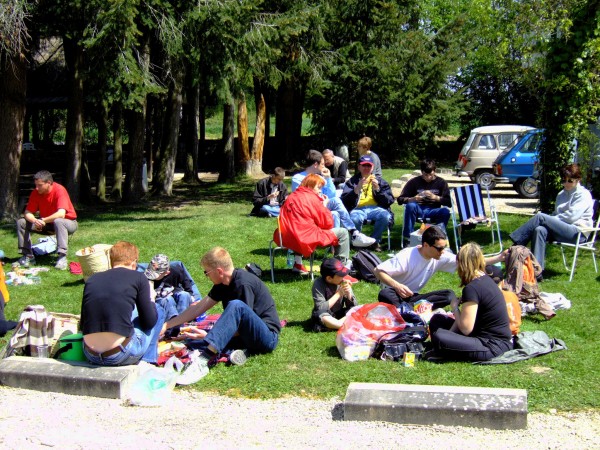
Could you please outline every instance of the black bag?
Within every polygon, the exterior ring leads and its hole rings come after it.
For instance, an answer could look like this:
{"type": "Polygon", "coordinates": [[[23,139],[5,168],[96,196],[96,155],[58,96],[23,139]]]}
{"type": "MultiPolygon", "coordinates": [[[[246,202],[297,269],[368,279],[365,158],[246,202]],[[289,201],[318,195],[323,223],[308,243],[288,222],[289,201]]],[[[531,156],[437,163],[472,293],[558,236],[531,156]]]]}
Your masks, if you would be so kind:
{"type": "Polygon", "coordinates": [[[263,277],[262,276],[262,269],[257,264],[253,263],[248,263],[245,267],[246,270],[259,278],[263,277]]]}
{"type": "Polygon", "coordinates": [[[384,360],[398,361],[402,360],[404,353],[409,352],[415,353],[415,358],[419,360],[424,352],[423,341],[427,339],[428,333],[426,326],[418,325],[416,326],[408,326],[398,332],[391,332],[384,335],[379,339],[374,352],[374,356],[384,360]],[[396,334],[391,338],[388,336],[396,334]]]}
{"type": "Polygon", "coordinates": [[[357,277],[371,283],[379,283],[379,281],[374,274],[374,270],[376,266],[382,263],[381,259],[375,254],[366,250],[361,250],[352,257],[352,264],[353,268],[356,272],[357,277]]]}

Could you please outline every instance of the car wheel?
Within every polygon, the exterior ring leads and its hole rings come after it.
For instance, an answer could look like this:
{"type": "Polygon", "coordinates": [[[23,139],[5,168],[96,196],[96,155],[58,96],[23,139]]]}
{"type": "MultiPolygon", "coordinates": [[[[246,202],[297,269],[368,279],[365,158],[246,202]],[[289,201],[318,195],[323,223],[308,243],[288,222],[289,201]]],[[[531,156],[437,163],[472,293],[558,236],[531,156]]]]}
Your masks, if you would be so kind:
{"type": "Polygon", "coordinates": [[[514,189],[516,190],[520,197],[525,198],[537,198],[539,195],[539,189],[537,181],[530,177],[528,178],[522,178],[518,180],[514,185],[514,189]]]}
{"type": "Polygon", "coordinates": [[[496,184],[494,180],[494,174],[488,171],[479,171],[475,176],[475,180],[474,180],[477,184],[481,185],[482,188],[491,190],[495,188],[496,184]]]}

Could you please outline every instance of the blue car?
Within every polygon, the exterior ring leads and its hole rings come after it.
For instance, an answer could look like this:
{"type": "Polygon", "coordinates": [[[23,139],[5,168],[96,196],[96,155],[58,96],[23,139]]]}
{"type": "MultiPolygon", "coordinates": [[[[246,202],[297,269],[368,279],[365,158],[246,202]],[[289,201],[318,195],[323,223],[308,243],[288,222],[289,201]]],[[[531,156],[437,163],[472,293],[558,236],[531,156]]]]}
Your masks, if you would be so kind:
{"type": "Polygon", "coordinates": [[[535,198],[539,195],[537,182],[533,177],[535,164],[538,158],[538,152],[543,139],[543,130],[536,129],[529,132],[519,141],[506,149],[498,156],[493,165],[496,183],[512,183],[514,188],[521,197],[528,198],[535,198]]]}

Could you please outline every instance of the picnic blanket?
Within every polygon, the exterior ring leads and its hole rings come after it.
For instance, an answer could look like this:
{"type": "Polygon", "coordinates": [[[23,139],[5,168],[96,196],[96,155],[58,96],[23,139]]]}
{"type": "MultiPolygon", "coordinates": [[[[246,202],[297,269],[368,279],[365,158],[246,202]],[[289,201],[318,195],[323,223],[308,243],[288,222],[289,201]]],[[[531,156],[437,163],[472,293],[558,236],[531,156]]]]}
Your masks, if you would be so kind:
{"type": "Polygon", "coordinates": [[[524,331],[516,335],[514,339],[514,349],[487,361],[480,361],[472,363],[474,364],[508,364],[532,358],[560,350],[565,350],[568,348],[562,340],[554,338],[550,339],[544,331],[524,331]]]}

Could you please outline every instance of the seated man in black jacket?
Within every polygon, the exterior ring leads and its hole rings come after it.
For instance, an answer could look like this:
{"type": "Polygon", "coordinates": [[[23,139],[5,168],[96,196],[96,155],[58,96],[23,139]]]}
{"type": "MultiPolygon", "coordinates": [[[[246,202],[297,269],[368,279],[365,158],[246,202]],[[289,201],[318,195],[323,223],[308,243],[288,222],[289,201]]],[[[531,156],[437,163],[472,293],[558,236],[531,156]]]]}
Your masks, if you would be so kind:
{"type": "Polygon", "coordinates": [[[371,219],[374,223],[374,230],[371,236],[376,240],[374,251],[381,251],[380,243],[383,233],[393,219],[393,214],[389,208],[394,201],[390,185],[380,176],[373,175],[374,165],[373,159],[368,155],[364,155],[359,158],[358,173],[351,177],[344,186],[341,199],[349,212],[357,230],[361,230],[364,222],[371,219]]]}
{"type": "Polygon", "coordinates": [[[285,171],[280,167],[276,167],[267,178],[260,180],[256,185],[255,191],[253,195],[253,208],[250,214],[262,217],[278,217],[281,206],[287,196],[287,188],[283,181],[285,177],[285,171]]]}

